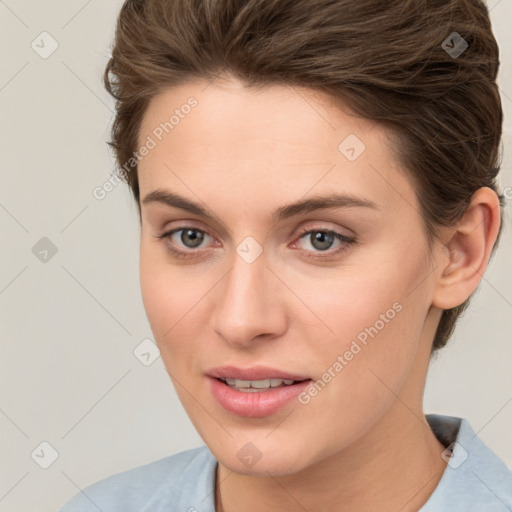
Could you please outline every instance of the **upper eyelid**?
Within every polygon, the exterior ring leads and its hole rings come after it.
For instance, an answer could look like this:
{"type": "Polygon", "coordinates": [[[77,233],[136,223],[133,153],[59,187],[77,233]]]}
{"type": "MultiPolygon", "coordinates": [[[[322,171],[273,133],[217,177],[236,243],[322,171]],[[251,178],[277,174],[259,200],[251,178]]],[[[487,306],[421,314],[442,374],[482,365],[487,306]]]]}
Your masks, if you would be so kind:
{"type": "MultiPolygon", "coordinates": [[[[323,220],[306,220],[305,222],[301,222],[301,227],[293,229],[294,232],[300,232],[308,229],[322,231],[331,231],[338,232],[342,230],[350,232],[344,236],[350,237],[355,235],[352,230],[346,227],[342,228],[340,227],[329,227],[328,224],[336,224],[335,222],[323,220]]],[[[181,224],[174,228],[165,228],[160,231],[163,233],[168,233],[171,231],[175,231],[188,228],[196,229],[206,233],[213,237],[210,229],[197,226],[195,222],[202,225],[201,221],[197,221],[193,218],[188,220],[180,220],[181,224]]]]}
{"type": "MultiPolygon", "coordinates": [[[[297,235],[301,235],[310,231],[326,231],[339,232],[341,228],[337,228],[331,227],[326,226],[327,222],[317,221],[309,221],[312,222],[318,222],[325,225],[316,226],[306,225],[293,230],[297,235]]],[[[190,224],[182,224],[176,227],[161,230],[162,234],[175,232],[187,229],[194,229],[198,231],[204,232],[210,236],[215,237],[211,233],[209,229],[196,226],[192,223],[190,224]]],[[[352,235],[346,234],[344,235],[348,237],[352,235]]]]}

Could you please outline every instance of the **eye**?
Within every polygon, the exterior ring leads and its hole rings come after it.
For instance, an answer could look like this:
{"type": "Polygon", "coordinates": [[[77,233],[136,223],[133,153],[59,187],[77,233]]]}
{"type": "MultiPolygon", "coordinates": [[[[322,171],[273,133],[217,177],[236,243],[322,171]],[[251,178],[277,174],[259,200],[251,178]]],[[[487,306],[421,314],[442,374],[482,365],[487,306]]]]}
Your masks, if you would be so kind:
{"type": "Polygon", "coordinates": [[[175,257],[184,259],[195,256],[198,251],[197,249],[205,239],[207,237],[213,238],[203,230],[201,230],[192,226],[184,226],[171,230],[159,235],[153,235],[160,240],[165,239],[169,242],[168,247],[169,252],[175,257]],[[181,250],[175,247],[180,245],[180,244],[191,251],[181,250]],[[180,236],[174,236],[179,234],[181,232],[180,236]]]}
{"type": "MultiPolygon", "coordinates": [[[[309,242],[312,249],[301,247],[301,249],[307,253],[306,257],[316,259],[336,256],[349,249],[350,246],[356,242],[355,238],[352,238],[333,230],[321,228],[315,229],[303,229],[299,234],[299,240],[309,242]],[[339,242],[338,248],[330,250],[332,246],[335,242],[339,242]]],[[[172,256],[181,259],[185,259],[199,256],[204,249],[200,247],[207,238],[212,238],[206,231],[190,226],[182,226],[166,232],[160,235],[154,235],[157,239],[168,241],[167,249],[172,256]],[[186,250],[178,248],[183,246],[186,250]]]]}
{"type": "Polygon", "coordinates": [[[309,243],[313,250],[306,249],[306,252],[311,253],[306,256],[308,257],[313,258],[320,258],[328,256],[335,256],[348,249],[355,241],[355,239],[333,230],[317,228],[318,229],[307,229],[307,228],[299,233],[299,240],[303,240],[309,243]],[[335,242],[339,242],[338,248],[333,250],[329,250],[335,242]],[[325,255],[321,253],[326,253],[325,255]]]}

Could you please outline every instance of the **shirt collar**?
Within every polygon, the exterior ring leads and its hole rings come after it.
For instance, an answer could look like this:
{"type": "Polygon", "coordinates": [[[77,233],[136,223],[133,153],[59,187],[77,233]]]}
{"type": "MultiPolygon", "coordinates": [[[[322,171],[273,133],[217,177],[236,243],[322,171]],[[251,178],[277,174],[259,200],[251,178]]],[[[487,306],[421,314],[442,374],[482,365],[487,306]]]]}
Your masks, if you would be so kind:
{"type": "Polygon", "coordinates": [[[438,512],[446,510],[453,512],[485,511],[490,512],[504,512],[512,510],[512,473],[498,456],[479,439],[467,420],[463,418],[433,414],[428,414],[426,418],[435,435],[446,448],[443,457],[448,463],[441,479],[433,493],[419,512],[438,512]]]}

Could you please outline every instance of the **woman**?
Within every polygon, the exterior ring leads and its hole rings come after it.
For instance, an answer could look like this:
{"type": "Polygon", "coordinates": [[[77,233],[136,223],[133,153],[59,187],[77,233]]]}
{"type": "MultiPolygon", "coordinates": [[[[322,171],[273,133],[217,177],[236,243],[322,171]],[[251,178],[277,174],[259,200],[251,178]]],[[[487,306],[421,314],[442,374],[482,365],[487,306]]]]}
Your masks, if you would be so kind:
{"type": "Polygon", "coordinates": [[[120,170],[137,203],[141,221],[140,276],[144,307],[166,368],[183,405],[205,445],[111,477],[90,486],[63,507],[62,512],[159,511],[243,512],[270,511],[504,511],[512,507],[512,476],[502,460],[481,442],[465,418],[423,414],[422,399],[430,356],[445,345],[483,275],[499,239],[504,196],[497,189],[502,112],[497,86],[498,50],[483,1],[323,0],[128,0],[121,8],[113,51],[105,73],[105,85],[117,102],[111,144],[120,170]]]}

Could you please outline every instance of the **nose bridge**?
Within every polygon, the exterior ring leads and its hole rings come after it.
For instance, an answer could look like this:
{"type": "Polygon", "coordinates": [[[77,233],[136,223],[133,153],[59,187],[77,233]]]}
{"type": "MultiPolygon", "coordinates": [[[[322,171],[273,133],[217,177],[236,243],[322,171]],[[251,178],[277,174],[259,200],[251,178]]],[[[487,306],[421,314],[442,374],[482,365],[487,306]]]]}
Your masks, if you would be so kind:
{"type": "Polygon", "coordinates": [[[238,246],[234,255],[231,270],[224,281],[216,311],[215,329],[228,343],[242,345],[247,343],[260,334],[274,335],[281,327],[279,319],[280,312],[276,302],[276,294],[272,292],[275,284],[270,281],[275,278],[267,267],[267,259],[263,253],[262,247],[258,248],[253,240],[245,240],[238,246]]]}

